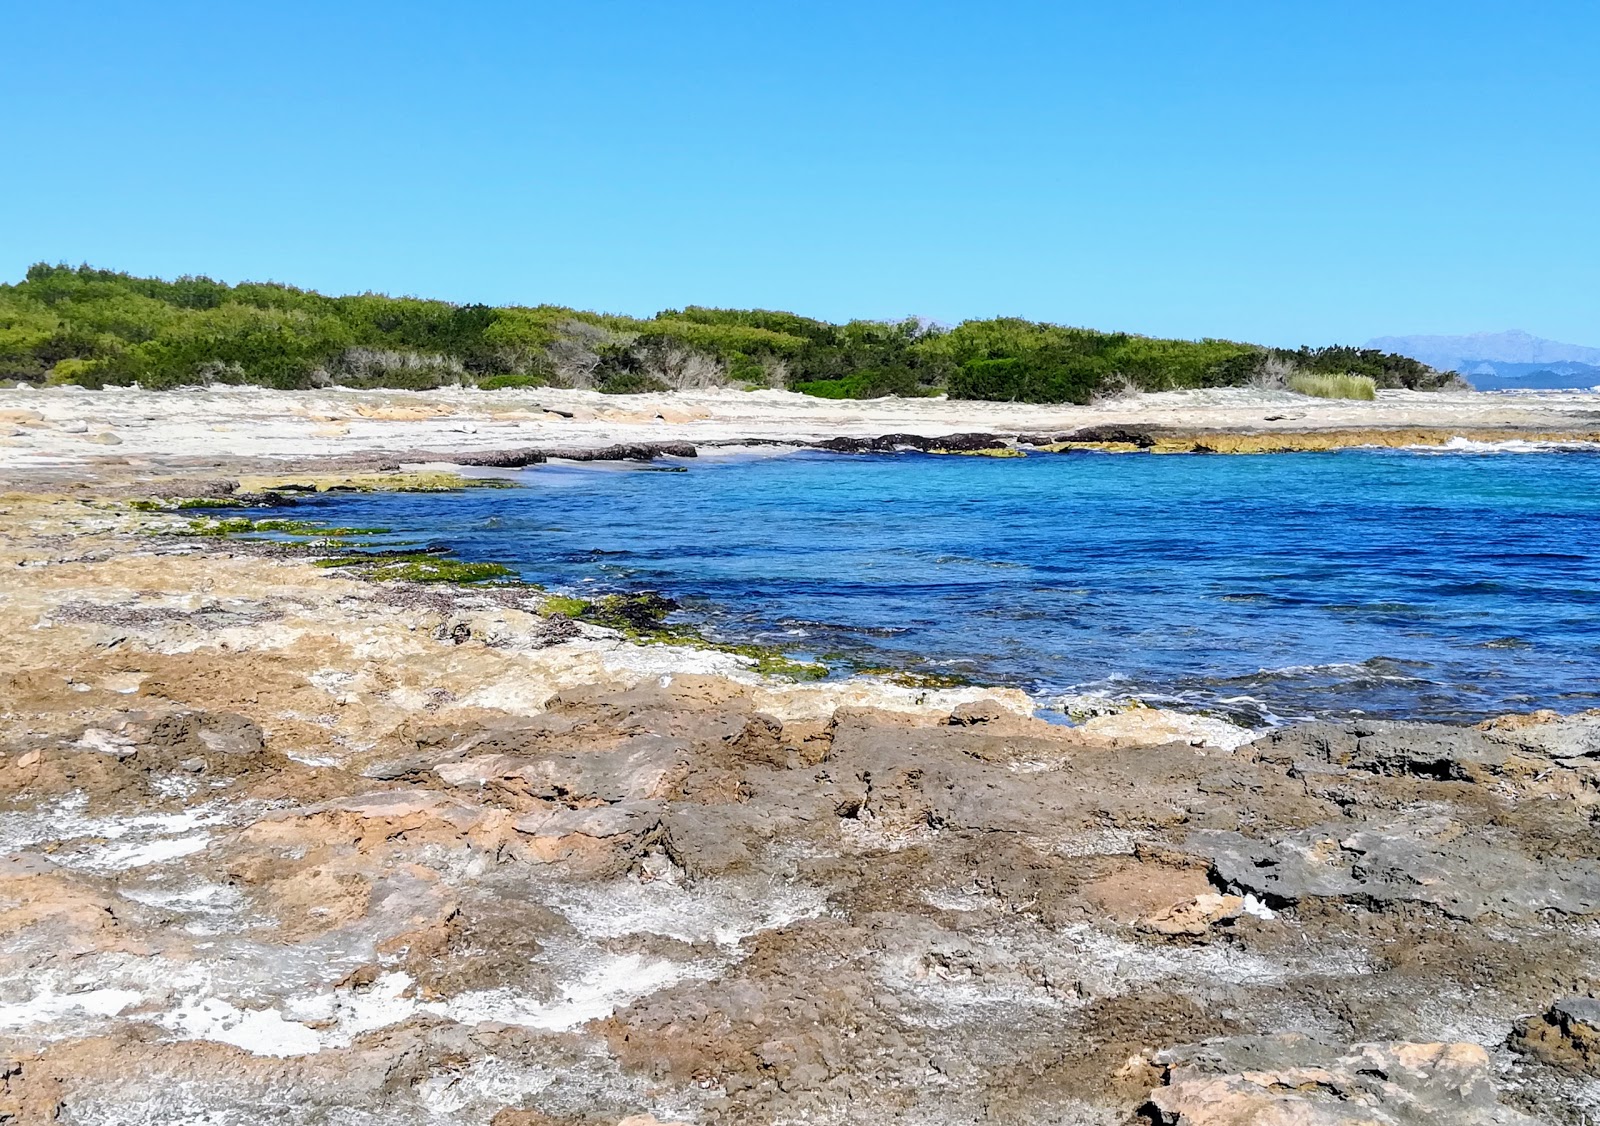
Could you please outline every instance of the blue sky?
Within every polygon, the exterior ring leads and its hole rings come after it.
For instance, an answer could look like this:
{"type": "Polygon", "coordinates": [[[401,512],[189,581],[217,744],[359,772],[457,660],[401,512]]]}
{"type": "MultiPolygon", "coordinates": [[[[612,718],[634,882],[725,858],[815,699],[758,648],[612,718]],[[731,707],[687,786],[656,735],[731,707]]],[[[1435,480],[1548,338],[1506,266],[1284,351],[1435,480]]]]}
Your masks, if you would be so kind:
{"type": "Polygon", "coordinates": [[[1600,8],[1581,3],[661,3],[25,4],[5,3],[0,70],[8,158],[0,188],[0,275],[15,279],[32,260],[84,262],[141,273],[280,280],[332,292],[376,290],[468,301],[564,304],[638,314],[687,303],[784,308],[832,319],[921,315],[944,321],[1001,314],[1165,335],[1220,336],[1286,344],[1358,341],[1383,333],[1521,329],[1600,345],[1600,8]]]}

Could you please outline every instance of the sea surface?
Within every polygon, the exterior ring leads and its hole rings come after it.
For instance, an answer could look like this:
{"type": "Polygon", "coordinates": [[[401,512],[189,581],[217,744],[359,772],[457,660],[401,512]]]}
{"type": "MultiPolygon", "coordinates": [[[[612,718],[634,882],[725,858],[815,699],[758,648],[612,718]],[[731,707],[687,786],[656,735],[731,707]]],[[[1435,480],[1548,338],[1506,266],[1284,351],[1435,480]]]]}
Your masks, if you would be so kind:
{"type": "Polygon", "coordinates": [[[885,667],[1021,687],[1046,704],[1098,695],[1215,712],[1252,724],[1351,715],[1462,720],[1542,707],[1568,711],[1600,705],[1600,451],[1481,448],[1441,451],[1356,450],[1263,456],[1063,454],[1007,459],[913,454],[705,457],[644,467],[541,465],[517,475],[524,488],[434,495],[354,495],[320,498],[300,513],[344,523],[383,523],[405,538],[447,544],[465,559],[504,561],[531,581],[581,594],[654,589],[681,602],[677,617],[726,640],[778,644],[794,655],[822,657],[838,675],[885,667]]]}

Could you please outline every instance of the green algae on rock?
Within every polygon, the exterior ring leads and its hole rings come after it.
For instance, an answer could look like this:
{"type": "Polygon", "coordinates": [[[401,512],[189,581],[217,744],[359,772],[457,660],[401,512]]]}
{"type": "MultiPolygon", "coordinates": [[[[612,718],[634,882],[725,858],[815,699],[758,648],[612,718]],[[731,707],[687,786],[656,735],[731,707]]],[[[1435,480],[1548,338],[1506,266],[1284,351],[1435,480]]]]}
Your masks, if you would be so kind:
{"type": "Polygon", "coordinates": [[[223,537],[265,533],[274,533],[298,537],[343,538],[388,534],[391,529],[384,527],[352,527],[330,526],[311,521],[279,519],[255,519],[247,517],[205,517],[190,519],[187,531],[178,534],[211,537],[223,537]]]}
{"type": "Polygon", "coordinates": [[[519,488],[518,483],[501,477],[473,477],[449,471],[384,471],[348,473],[308,473],[241,477],[239,491],[251,494],[280,492],[301,493],[356,492],[361,493],[445,493],[484,488],[519,488]]]}
{"type": "Polygon", "coordinates": [[[862,667],[855,670],[863,675],[875,676],[900,687],[924,689],[936,689],[964,687],[973,683],[969,678],[955,674],[898,669],[887,667],[862,667]]]}
{"type": "Polygon", "coordinates": [[[467,562],[449,556],[425,552],[388,554],[355,553],[315,560],[315,565],[324,568],[348,568],[360,571],[362,577],[378,582],[393,581],[436,583],[479,583],[491,580],[515,580],[516,571],[502,564],[491,562],[467,562]]]}

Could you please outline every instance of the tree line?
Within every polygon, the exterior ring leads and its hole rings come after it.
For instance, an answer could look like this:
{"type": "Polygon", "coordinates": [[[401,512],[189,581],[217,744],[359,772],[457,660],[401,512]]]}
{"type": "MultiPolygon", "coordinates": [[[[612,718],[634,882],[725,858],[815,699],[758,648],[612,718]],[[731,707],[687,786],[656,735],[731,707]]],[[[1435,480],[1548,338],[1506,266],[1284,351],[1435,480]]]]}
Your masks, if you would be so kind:
{"type": "Polygon", "coordinates": [[[1283,386],[1295,372],[1370,376],[1379,388],[1434,389],[1456,379],[1401,355],[1344,347],[1290,350],[1222,340],[1163,339],[1005,318],[967,321],[949,328],[914,320],[831,323],[786,312],[685,307],[642,319],[549,305],[496,307],[373,294],[331,296],[276,283],[225,284],[199,275],[170,281],[105,270],[40,263],[20,283],[0,285],[0,381],[39,385],[134,385],[155,389],[214,384],[249,384],[288,390],[330,386],[425,390],[455,384],[486,388],[556,386],[625,393],[718,387],[781,388],[832,398],[936,395],[965,399],[1083,403],[1100,394],[1220,386],[1283,386]]]}

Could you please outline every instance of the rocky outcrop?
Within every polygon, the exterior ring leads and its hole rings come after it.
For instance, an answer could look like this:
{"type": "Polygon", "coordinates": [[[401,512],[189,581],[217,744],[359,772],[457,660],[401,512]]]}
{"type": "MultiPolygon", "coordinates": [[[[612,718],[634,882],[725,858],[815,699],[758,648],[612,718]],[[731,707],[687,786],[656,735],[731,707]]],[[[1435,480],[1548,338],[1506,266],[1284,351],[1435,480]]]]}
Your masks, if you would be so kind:
{"type": "Polygon", "coordinates": [[[1481,833],[1460,834],[1456,825],[1437,821],[1350,832],[1347,825],[1331,824],[1262,839],[1224,831],[1203,831],[1190,837],[1189,844],[1210,859],[1213,879],[1221,887],[1255,894],[1269,904],[1287,906],[1309,898],[1358,900],[1376,907],[1403,902],[1427,904],[1451,916],[1470,920],[1489,915],[1527,919],[1543,911],[1583,917],[1600,913],[1600,861],[1578,860],[1552,865],[1512,852],[1481,833]]]}
{"type": "MultiPolygon", "coordinates": [[[[1457,728],[1438,725],[1376,721],[1355,723],[1308,723],[1272,732],[1249,749],[1257,761],[1281,766],[1314,763],[1313,770],[1327,766],[1388,776],[1406,776],[1443,781],[1482,781],[1509,774],[1532,775],[1549,766],[1549,752],[1539,746],[1547,725],[1519,729],[1491,729],[1457,728]]],[[[1581,717],[1570,724],[1560,724],[1562,742],[1586,737],[1590,724],[1581,717]]],[[[1596,753],[1600,753],[1600,724],[1595,724],[1596,753]]]]}
{"type": "Polygon", "coordinates": [[[1600,1002],[1591,997],[1572,996],[1556,1000],[1544,1013],[1520,1020],[1510,1039],[1512,1048],[1544,1063],[1567,1072],[1600,1078],[1600,1002]]]}
{"type": "Polygon", "coordinates": [[[901,450],[967,452],[993,449],[1009,445],[1018,436],[992,433],[957,433],[938,436],[932,436],[910,433],[893,433],[870,438],[848,437],[833,438],[809,444],[814,448],[846,453],[893,452],[901,450]]]}
{"type": "Polygon", "coordinates": [[[1149,429],[1110,424],[1085,427],[1054,437],[1052,442],[1063,444],[1102,444],[1123,445],[1144,449],[1152,448],[1156,443],[1155,434],[1149,429]]]}
{"type": "Polygon", "coordinates": [[[1448,1122],[1456,1126],[1536,1126],[1537,1120],[1499,1103],[1488,1054],[1480,1044],[1381,1042],[1335,1048],[1299,1034],[1238,1038],[1168,1049],[1155,1057],[1166,1070],[1166,1085],[1151,1092],[1142,1116],[1157,1126],[1409,1126],[1448,1122]]]}
{"type": "Polygon", "coordinates": [[[521,468],[555,459],[584,462],[605,461],[649,461],[665,456],[692,458],[697,456],[697,446],[687,442],[665,442],[661,443],[621,443],[600,447],[574,446],[517,449],[451,456],[447,459],[459,465],[498,468],[521,468]]]}

